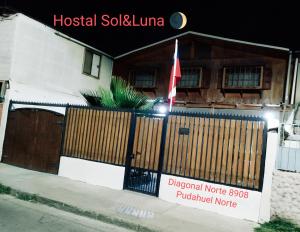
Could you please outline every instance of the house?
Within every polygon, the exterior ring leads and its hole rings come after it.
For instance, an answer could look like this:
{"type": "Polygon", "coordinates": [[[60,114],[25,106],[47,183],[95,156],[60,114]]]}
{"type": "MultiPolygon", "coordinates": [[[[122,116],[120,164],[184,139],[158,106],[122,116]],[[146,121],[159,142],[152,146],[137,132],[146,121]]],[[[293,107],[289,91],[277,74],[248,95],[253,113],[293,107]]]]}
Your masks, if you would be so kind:
{"type": "MultiPolygon", "coordinates": [[[[99,87],[108,88],[110,84],[113,60],[111,56],[99,50],[63,34],[45,25],[22,14],[19,13],[0,18],[0,78],[1,98],[4,100],[0,134],[1,149],[0,154],[2,154],[2,145],[5,131],[9,102],[11,100],[31,102],[43,102],[61,104],[74,104],[85,105],[86,103],[80,92],[84,90],[95,89],[99,87]]],[[[64,109],[54,108],[50,109],[64,114],[64,109]]],[[[27,107],[19,105],[18,107],[27,107]]]]}
{"type": "Polygon", "coordinates": [[[271,109],[279,115],[298,95],[296,89],[298,60],[292,61],[290,49],[235,40],[192,32],[187,32],[113,58],[109,55],[54,30],[21,14],[15,14],[0,20],[0,68],[1,92],[4,102],[0,134],[0,142],[2,144],[5,130],[5,141],[0,156],[2,162],[33,170],[46,172],[90,183],[118,189],[127,189],[152,195],[174,203],[209,210],[231,216],[256,221],[269,220],[269,191],[271,187],[272,172],[277,146],[278,134],[267,133],[267,124],[265,119],[249,116],[251,114],[261,115],[266,108],[271,109]],[[98,87],[109,88],[111,72],[127,80],[137,89],[152,97],[163,97],[166,102],[175,38],[179,39],[179,48],[182,76],[177,86],[177,98],[175,109],[199,111],[230,111],[231,115],[195,114],[187,112],[173,112],[167,115],[154,112],[137,112],[132,110],[112,111],[108,109],[77,106],[86,104],[79,91],[98,87]],[[21,101],[10,105],[10,100],[21,101]],[[37,105],[22,101],[42,103],[37,105]],[[233,116],[236,112],[245,116],[233,116]],[[66,106],[67,102],[76,106],[66,106]]]}
{"type": "Polygon", "coordinates": [[[178,35],[123,54],[115,57],[113,74],[120,76],[129,81],[135,88],[152,97],[163,97],[166,102],[172,62],[172,57],[174,53],[174,40],[179,39],[179,57],[181,65],[181,81],[177,84],[176,107],[181,110],[205,111],[228,111],[241,114],[258,114],[267,107],[273,109],[280,110],[283,103],[290,104],[292,80],[299,79],[299,75],[293,78],[293,68],[294,64],[291,60],[290,49],[236,40],[189,31],[178,35]]]}

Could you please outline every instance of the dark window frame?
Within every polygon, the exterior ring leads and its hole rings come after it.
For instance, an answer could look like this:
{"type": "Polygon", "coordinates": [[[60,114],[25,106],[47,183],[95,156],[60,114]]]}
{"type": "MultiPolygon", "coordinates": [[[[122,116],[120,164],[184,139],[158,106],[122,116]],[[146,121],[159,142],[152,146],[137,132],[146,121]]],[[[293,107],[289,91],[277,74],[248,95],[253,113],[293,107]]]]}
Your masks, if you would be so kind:
{"type": "Polygon", "coordinates": [[[1,81],[0,82],[0,100],[3,99],[4,99],[6,91],[6,87],[7,81],[3,80],[1,81]]]}
{"type": "Polygon", "coordinates": [[[181,80],[177,84],[176,88],[181,89],[197,89],[202,87],[203,73],[203,67],[201,66],[188,66],[190,67],[185,66],[187,67],[182,67],[181,70],[181,80]],[[180,84],[183,79],[182,80],[185,71],[187,71],[188,70],[198,70],[199,74],[198,81],[197,85],[182,85],[180,84]]]}
{"type": "MultiPolygon", "coordinates": [[[[264,74],[264,66],[262,65],[231,65],[233,66],[229,66],[223,67],[222,85],[222,89],[227,90],[260,90],[263,88],[264,74]],[[250,73],[252,74],[259,74],[259,80],[257,80],[259,84],[255,85],[249,85],[249,83],[253,82],[253,84],[255,80],[248,79],[244,77],[240,79],[239,74],[238,75],[237,80],[231,80],[231,82],[237,81],[235,82],[239,83],[241,82],[248,83],[246,86],[245,84],[241,85],[233,85],[235,84],[230,85],[226,84],[226,82],[228,83],[229,81],[227,75],[228,75],[227,71],[232,69],[236,70],[247,69],[252,69],[250,68],[256,69],[260,69],[259,73],[255,71],[250,73]]],[[[243,72],[246,73],[246,71],[243,72]]]]}
{"type": "Polygon", "coordinates": [[[102,55],[95,51],[91,49],[85,48],[84,56],[83,59],[82,74],[86,75],[90,77],[97,78],[95,79],[100,79],[100,75],[102,59],[102,55]],[[99,56],[98,72],[97,76],[93,75],[92,74],[93,60],[93,56],[95,55],[99,56]],[[86,63],[87,53],[91,53],[92,57],[90,67],[89,66],[90,71],[88,72],[85,71],[85,67],[86,63]]]}
{"type": "Polygon", "coordinates": [[[158,69],[156,68],[146,68],[142,69],[135,69],[130,71],[129,74],[129,82],[134,88],[141,89],[151,89],[156,88],[158,72],[158,69]],[[149,86],[147,85],[136,85],[136,73],[139,72],[152,72],[154,73],[153,78],[153,84],[149,86]]]}

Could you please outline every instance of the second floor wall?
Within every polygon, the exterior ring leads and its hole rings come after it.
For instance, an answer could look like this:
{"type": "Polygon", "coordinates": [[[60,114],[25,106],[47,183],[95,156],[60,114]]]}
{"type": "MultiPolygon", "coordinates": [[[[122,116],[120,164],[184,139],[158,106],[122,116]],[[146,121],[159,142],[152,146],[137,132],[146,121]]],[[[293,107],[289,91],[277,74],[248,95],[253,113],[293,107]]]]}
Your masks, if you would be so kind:
{"type": "MultiPolygon", "coordinates": [[[[176,99],[178,104],[205,104],[210,103],[233,104],[280,104],[283,100],[284,90],[287,68],[288,52],[274,51],[271,49],[222,42],[215,40],[202,39],[186,36],[179,39],[179,57],[181,65],[181,71],[182,77],[180,82],[177,86],[177,94],[176,99]]],[[[172,57],[174,53],[174,41],[170,41],[132,53],[117,59],[114,64],[113,74],[121,76],[132,84],[137,89],[152,97],[160,97],[167,98],[170,75],[172,64],[172,57]]]]}
{"type": "Polygon", "coordinates": [[[67,37],[62,36],[54,30],[22,14],[17,14],[8,19],[0,22],[0,31],[3,36],[2,32],[7,33],[5,37],[0,36],[0,51],[6,51],[0,54],[0,60],[6,60],[1,66],[0,79],[6,80],[39,89],[46,89],[49,91],[57,91],[66,94],[79,95],[81,90],[93,90],[101,87],[108,88],[110,84],[112,68],[112,58],[93,48],[87,48],[83,45],[74,41],[67,37]]]}

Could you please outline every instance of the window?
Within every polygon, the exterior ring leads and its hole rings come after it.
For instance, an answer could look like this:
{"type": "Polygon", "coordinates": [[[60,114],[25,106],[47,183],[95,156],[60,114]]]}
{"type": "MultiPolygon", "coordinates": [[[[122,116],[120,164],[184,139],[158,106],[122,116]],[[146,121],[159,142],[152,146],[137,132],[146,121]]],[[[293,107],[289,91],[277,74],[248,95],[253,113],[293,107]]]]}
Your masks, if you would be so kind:
{"type": "Polygon", "coordinates": [[[100,71],[101,57],[100,55],[94,53],[90,50],[87,50],[86,48],[85,53],[83,69],[83,73],[94,77],[99,78],[100,71]]]}
{"type": "Polygon", "coordinates": [[[140,70],[132,71],[130,74],[130,84],[137,88],[154,88],[156,83],[156,79],[157,71],[154,69],[150,69],[152,70],[140,70]]]}
{"type": "Polygon", "coordinates": [[[223,70],[223,82],[222,87],[225,89],[258,89],[262,88],[263,71],[263,67],[261,66],[236,66],[234,67],[225,67],[223,70]]]}
{"type": "Polygon", "coordinates": [[[202,74],[202,68],[182,68],[181,73],[181,78],[178,84],[177,85],[178,88],[199,88],[201,84],[202,74]]]}

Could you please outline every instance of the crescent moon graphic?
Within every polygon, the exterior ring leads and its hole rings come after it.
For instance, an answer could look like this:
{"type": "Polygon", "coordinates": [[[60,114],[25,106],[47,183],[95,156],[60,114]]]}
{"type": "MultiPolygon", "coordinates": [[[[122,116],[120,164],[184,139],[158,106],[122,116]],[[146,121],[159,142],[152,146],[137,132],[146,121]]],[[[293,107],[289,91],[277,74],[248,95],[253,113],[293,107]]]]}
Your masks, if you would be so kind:
{"type": "Polygon", "coordinates": [[[182,19],[182,23],[180,27],[178,28],[180,29],[184,28],[186,26],[187,22],[187,17],[185,16],[186,15],[180,12],[177,12],[181,15],[182,19]]]}

